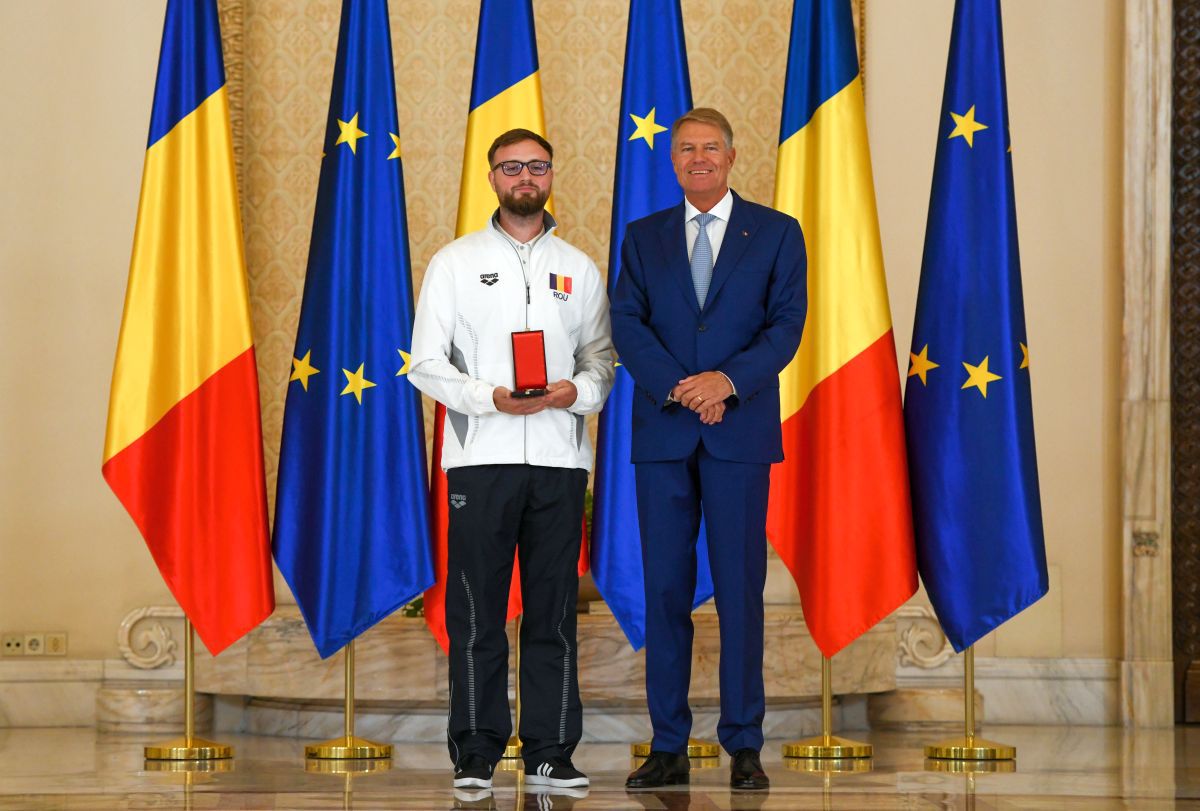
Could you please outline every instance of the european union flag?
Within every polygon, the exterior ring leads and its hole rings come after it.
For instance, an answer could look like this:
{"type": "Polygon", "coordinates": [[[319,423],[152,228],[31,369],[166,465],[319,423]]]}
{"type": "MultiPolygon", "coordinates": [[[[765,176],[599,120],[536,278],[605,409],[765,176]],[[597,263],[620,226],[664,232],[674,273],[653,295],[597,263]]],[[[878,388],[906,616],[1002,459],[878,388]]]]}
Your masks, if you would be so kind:
{"type": "Polygon", "coordinates": [[[301,316],[286,406],[279,470],[274,537],[274,556],[299,605],[320,655],[326,658],[433,583],[427,503],[427,479],[421,398],[406,377],[414,313],[387,0],[344,0],[301,316]]]}
{"type": "Polygon", "coordinates": [[[955,8],[906,392],[905,414],[919,571],[944,631],[956,650],[963,650],[1045,594],[1048,587],[1032,418],[1028,349],[1019,261],[999,0],[958,0],[955,8]]]}
{"type": "MultiPolygon", "coordinates": [[[[608,278],[610,299],[618,279],[622,240],[628,223],[679,203],[683,197],[670,161],[670,128],[675,119],[693,107],[679,0],[631,0],[619,121],[608,278]]],[[[630,461],[633,381],[624,367],[618,366],[613,390],[600,417],[594,499],[591,569],[598,589],[634,648],[639,650],[645,642],[645,609],[644,584],[633,465],[630,461]]],[[[703,525],[697,551],[697,586],[695,606],[713,596],[703,525]]]]}

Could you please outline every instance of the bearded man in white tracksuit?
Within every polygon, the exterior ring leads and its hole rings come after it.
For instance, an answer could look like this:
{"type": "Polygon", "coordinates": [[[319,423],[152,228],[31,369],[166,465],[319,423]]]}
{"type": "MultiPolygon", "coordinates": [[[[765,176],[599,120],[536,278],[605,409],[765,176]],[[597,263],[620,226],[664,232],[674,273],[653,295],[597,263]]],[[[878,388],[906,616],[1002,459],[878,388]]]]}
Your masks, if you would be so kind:
{"type": "Polygon", "coordinates": [[[521,627],[521,681],[523,701],[519,732],[528,784],[562,787],[586,787],[588,778],[572,766],[571,755],[581,736],[582,708],[578,692],[576,646],[577,572],[586,481],[594,458],[584,416],[600,410],[614,382],[613,355],[605,284],[592,260],[554,234],[556,223],[545,209],[553,178],[552,146],[530,130],[513,130],[498,137],[489,152],[489,179],[500,204],[487,227],[453,241],[431,258],[417,303],[409,380],[447,408],[441,462],[448,475],[449,511],[446,623],[450,642],[450,705],[448,742],[458,788],[486,788],[511,733],[507,692],[508,646],[504,628],[514,555],[519,557],[524,617],[521,627]],[[542,396],[514,397],[513,332],[543,331],[548,386],[542,396]]]}

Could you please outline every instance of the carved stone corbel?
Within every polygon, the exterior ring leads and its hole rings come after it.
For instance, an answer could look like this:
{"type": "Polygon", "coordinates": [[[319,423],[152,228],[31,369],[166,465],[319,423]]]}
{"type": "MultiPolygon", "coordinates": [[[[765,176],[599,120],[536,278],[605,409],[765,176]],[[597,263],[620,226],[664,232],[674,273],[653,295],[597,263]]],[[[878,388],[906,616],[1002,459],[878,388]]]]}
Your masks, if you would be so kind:
{"type": "Polygon", "coordinates": [[[181,620],[185,617],[179,606],[147,606],[132,610],[122,619],[118,632],[118,646],[123,658],[133,667],[141,669],[153,669],[172,666],[176,661],[177,642],[172,638],[172,631],[161,619],[181,620]]]}
{"type": "Polygon", "coordinates": [[[902,666],[913,666],[925,669],[937,668],[954,656],[954,650],[942,630],[931,607],[922,605],[904,605],[897,612],[899,636],[897,654],[898,663],[902,666]]]}

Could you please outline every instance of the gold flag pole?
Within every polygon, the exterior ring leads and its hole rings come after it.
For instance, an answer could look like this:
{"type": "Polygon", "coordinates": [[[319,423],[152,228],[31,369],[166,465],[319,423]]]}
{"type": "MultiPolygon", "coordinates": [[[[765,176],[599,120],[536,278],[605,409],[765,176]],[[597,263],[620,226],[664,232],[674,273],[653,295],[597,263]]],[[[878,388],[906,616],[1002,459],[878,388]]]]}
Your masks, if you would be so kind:
{"type": "Polygon", "coordinates": [[[195,736],[194,681],[194,628],[190,620],[185,617],[184,707],[184,737],[144,747],[144,757],[148,760],[180,761],[229,759],[233,756],[233,750],[231,746],[201,738],[195,736]]]}
{"type": "Polygon", "coordinates": [[[785,743],[782,748],[783,756],[789,758],[804,758],[832,760],[870,758],[873,754],[873,748],[871,744],[832,735],[832,687],[831,660],[827,657],[822,657],[822,735],[785,743]]]}
{"type": "Polygon", "coordinates": [[[381,744],[354,736],[355,705],[354,700],[354,649],[355,643],[352,639],[344,648],[345,666],[345,683],[344,736],[315,744],[305,746],[305,758],[318,759],[347,760],[372,759],[390,759],[392,754],[392,744],[381,744]]]}
{"type": "Polygon", "coordinates": [[[521,633],[522,615],[518,614],[514,622],[515,648],[515,659],[514,663],[515,675],[514,679],[515,719],[515,732],[509,739],[502,755],[502,759],[515,759],[521,757],[522,745],[519,735],[521,712],[521,672],[520,668],[521,658],[521,633]]]}
{"type": "Polygon", "coordinates": [[[1014,760],[1016,755],[1015,747],[975,737],[974,686],[974,649],[972,645],[964,652],[964,682],[965,738],[953,739],[925,746],[926,758],[963,761],[1014,760]]]}

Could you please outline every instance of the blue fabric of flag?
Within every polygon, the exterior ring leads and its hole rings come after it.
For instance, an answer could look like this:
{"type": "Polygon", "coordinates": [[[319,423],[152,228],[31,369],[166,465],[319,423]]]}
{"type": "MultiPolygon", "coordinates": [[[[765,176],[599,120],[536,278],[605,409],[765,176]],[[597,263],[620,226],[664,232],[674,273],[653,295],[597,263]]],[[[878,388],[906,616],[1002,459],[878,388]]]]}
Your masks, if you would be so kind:
{"type": "Polygon", "coordinates": [[[216,0],[168,0],[147,146],[154,144],[225,83],[218,12],[216,0]]]}
{"type": "Polygon", "coordinates": [[[508,88],[538,71],[536,36],[531,0],[485,0],[481,2],[470,104],[470,111],[475,109],[508,88]]]}
{"type": "Polygon", "coordinates": [[[1026,331],[1019,259],[999,0],[958,0],[955,7],[912,346],[912,362],[906,387],[905,414],[919,570],[940,623],[954,648],[960,652],[1047,593],[1048,584],[1034,439],[1026,331]]]}
{"type": "Polygon", "coordinates": [[[839,92],[858,76],[859,65],[853,37],[854,28],[850,0],[794,0],[783,106],[781,114],[780,143],[785,142],[808,123],[819,107],[839,92]]]}
{"type": "Polygon", "coordinates": [[[427,471],[421,400],[405,373],[413,320],[413,299],[387,0],[344,0],[304,294],[292,376],[287,397],[279,469],[274,538],[274,557],[295,596],[319,653],[325,658],[433,584],[427,493],[427,471]]]}
{"type": "MultiPolygon", "coordinates": [[[[615,289],[624,234],[628,223],[681,202],[682,196],[670,159],[670,127],[674,120],[692,108],[691,89],[679,0],[631,0],[619,120],[608,278],[609,295],[615,289]],[[667,129],[645,137],[633,135],[655,128],[638,125],[634,118],[645,120],[653,110],[655,124],[667,129]]],[[[613,390],[600,417],[594,499],[591,565],[594,582],[634,649],[640,649],[645,644],[645,609],[644,582],[633,465],[630,461],[633,380],[623,366],[618,366],[613,390]]],[[[694,605],[700,605],[713,595],[703,523],[697,547],[697,584],[694,605]]]]}

